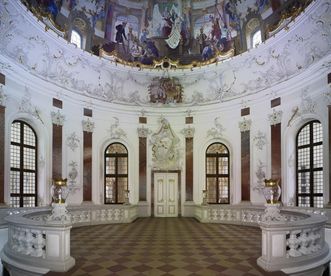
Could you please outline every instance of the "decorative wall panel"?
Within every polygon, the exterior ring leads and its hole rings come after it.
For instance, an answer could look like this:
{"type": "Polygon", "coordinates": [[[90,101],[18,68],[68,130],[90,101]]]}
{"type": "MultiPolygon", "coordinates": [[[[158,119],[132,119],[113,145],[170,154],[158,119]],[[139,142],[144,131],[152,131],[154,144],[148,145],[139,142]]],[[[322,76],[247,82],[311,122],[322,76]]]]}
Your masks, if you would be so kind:
{"type": "Polygon", "coordinates": [[[250,201],[250,131],[248,130],[249,131],[245,131],[241,132],[241,200],[244,201],[250,201]]]}
{"type": "Polygon", "coordinates": [[[84,146],[83,153],[83,201],[92,201],[92,134],[94,133],[85,131],[83,133],[83,148],[84,146]]]}
{"type": "Polygon", "coordinates": [[[274,179],[279,179],[279,183],[281,183],[281,123],[277,123],[279,124],[271,125],[271,177],[274,179]]]}
{"type": "Polygon", "coordinates": [[[186,180],[185,178],[186,184],[186,201],[193,201],[193,137],[188,137],[190,138],[185,138],[186,140],[186,180]]]}
{"type": "Polygon", "coordinates": [[[53,179],[56,178],[62,178],[62,125],[57,125],[53,124],[53,139],[52,146],[53,144],[52,150],[53,154],[52,163],[53,167],[52,174],[53,179]]]}
{"type": "Polygon", "coordinates": [[[147,177],[146,173],[147,165],[147,138],[145,137],[139,137],[139,201],[146,201],[147,199],[146,191],[147,183],[147,177]]]}

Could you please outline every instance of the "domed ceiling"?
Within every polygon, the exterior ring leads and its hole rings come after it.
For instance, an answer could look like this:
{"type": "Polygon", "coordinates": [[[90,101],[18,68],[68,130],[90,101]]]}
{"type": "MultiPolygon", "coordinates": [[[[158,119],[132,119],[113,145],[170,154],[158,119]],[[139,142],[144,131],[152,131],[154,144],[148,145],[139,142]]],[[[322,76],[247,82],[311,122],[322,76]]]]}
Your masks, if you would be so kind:
{"type": "Polygon", "coordinates": [[[45,14],[48,14],[55,27],[62,29],[67,39],[80,47],[93,53],[116,61],[125,64],[141,67],[183,68],[188,68],[217,62],[231,57],[257,45],[266,39],[285,17],[289,18],[300,12],[310,1],[259,0],[145,0],[141,1],[133,0],[22,0],[36,15],[46,19],[45,14]],[[75,40],[72,31],[79,35],[81,40],[75,40]]]}
{"type": "MultiPolygon", "coordinates": [[[[287,91],[302,81],[308,81],[313,74],[321,75],[330,67],[331,9],[331,0],[314,0],[302,13],[298,14],[309,1],[292,1],[282,2],[285,6],[273,7],[274,1],[262,2],[266,5],[258,6],[256,0],[218,3],[210,0],[173,2],[163,1],[148,2],[123,0],[102,2],[101,1],[23,2],[32,12],[26,11],[25,6],[19,1],[0,1],[0,67],[1,71],[24,83],[32,84],[44,93],[65,94],[83,101],[95,101],[129,106],[166,107],[208,106],[212,104],[230,104],[253,99],[282,90],[287,91]],[[205,62],[191,50],[178,56],[179,60],[167,55],[156,57],[148,55],[152,60],[152,65],[143,64],[141,60],[132,61],[133,56],[126,50],[129,34],[134,29],[129,20],[135,15],[138,21],[136,40],[139,47],[143,30],[154,31],[151,27],[154,9],[161,14],[172,14],[174,10],[182,10],[189,5],[190,20],[196,23],[200,14],[207,14],[207,22],[196,29],[199,33],[202,26],[204,31],[210,27],[207,41],[214,41],[212,23],[221,22],[222,16],[216,17],[220,6],[225,11],[226,3],[234,4],[240,28],[232,38],[234,50],[238,56],[219,62],[220,55],[215,55],[205,62]],[[262,38],[271,37],[266,42],[249,51],[249,44],[253,39],[248,33],[252,34],[261,27],[262,38]],[[82,35],[82,51],[69,42],[74,29],[82,35]],[[127,22],[124,29],[126,37],[122,34],[124,43],[116,42],[117,26],[127,22]],[[96,44],[104,47],[96,52],[98,57],[89,52],[96,44]],[[184,64],[184,57],[193,58],[190,64],[184,64]],[[98,17],[97,8],[100,3],[103,13],[98,17]],[[114,46],[114,50],[106,52],[106,46],[114,46]],[[243,47],[237,48],[241,37],[243,47]],[[111,16],[111,23],[107,23],[109,12],[111,16]],[[46,11],[52,12],[52,16],[46,15],[46,11]],[[273,28],[267,29],[274,22],[273,28]],[[286,11],[291,11],[291,17],[286,11]]],[[[170,47],[165,45],[168,38],[162,37],[147,36],[146,40],[155,45],[162,40],[165,48],[170,52],[170,47]]],[[[173,52],[180,51],[182,37],[173,52]]],[[[161,27],[165,20],[162,16],[161,27]]],[[[191,44],[195,41],[192,36],[191,44]]]]}

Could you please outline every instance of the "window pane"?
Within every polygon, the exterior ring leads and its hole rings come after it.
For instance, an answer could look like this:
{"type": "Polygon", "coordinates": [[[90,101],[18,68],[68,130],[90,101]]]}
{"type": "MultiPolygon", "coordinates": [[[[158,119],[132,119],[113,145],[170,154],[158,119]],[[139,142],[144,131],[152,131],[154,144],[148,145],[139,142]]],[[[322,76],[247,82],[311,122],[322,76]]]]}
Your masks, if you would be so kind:
{"type": "Polygon", "coordinates": [[[216,158],[212,157],[207,157],[207,174],[216,174],[216,158]]]}
{"type": "Polygon", "coordinates": [[[127,157],[118,157],[118,174],[127,174],[127,157]]]}
{"type": "Polygon", "coordinates": [[[12,122],[11,133],[10,162],[10,205],[13,207],[31,207],[36,206],[36,202],[37,166],[36,160],[37,148],[36,149],[37,142],[37,138],[33,130],[29,125],[22,121],[17,121],[13,123],[12,122]]]}
{"type": "Polygon", "coordinates": [[[11,142],[21,143],[20,142],[20,122],[14,122],[16,123],[12,123],[11,130],[11,142]]]}
{"type": "Polygon", "coordinates": [[[115,203],[116,199],[116,191],[115,178],[113,178],[107,177],[106,180],[106,192],[105,190],[106,196],[105,194],[106,199],[106,203],[115,203]]]}
{"type": "Polygon", "coordinates": [[[228,200],[228,193],[229,195],[228,186],[228,180],[227,176],[226,178],[222,177],[224,178],[219,178],[219,203],[229,203],[228,200]]]}
{"type": "Polygon", "coordinates": [[[115,174],[115,158],[113,157],[107,157],[106,160],[106,174],[115,174]]]}
{"type": "Polygon", "coordinates": [[[260,44],[262,43],[262,41],[261,30],[258,30],[258,31],[254,33],[252,40],[252,47],[254,48],[260,44]]]}
{"type": "Polygon", "coordinates": [[[320,146],[314,146],[313,149],[313,167],[315,168],[319,168],[323,167],[323,145],[318,145],[320,146]]]}
{"type": "Polygon", "coordinates": [[[314,199],[314,206],[312,207],[323,208],[323,197],[321,196],[315,196],[314,199]]]}
{"type": "Polygon", "coordinates": [[[24,163],[23,161],[24,166],[24,169],[35,170],[36,163],[35,156],[35,149],[25,148],[23,150],[24,158],[24,163]]]}
{"type": "Polygon", "coordinates": [[[23,200],[23,207],[34,207],[35,205],[35,197],[24,197],[23,200]]]}
{"type": "Polygon", "coordinates": [[[317,121],[312,121],[303,127],[298,135],[297,146],[305,147],[298,150],[298,154],[297,158],[298,162],[297,174],[298,184],[298,189],[297,193],[299,193],[298,206],[313,207],[323,207],[323,164],[322,125],[317,121]],[[300,193],[304,193],[308,196],[300,196],[300,193]]]}
{"type": "Polygon", "coordinates": [[[298,170],[300,170],[309,169],[310,161],[310,148],[303,148],[298,150],[298,170]]]}
{"type": "Polygon", "coordinates": [[[34,194],[35,192],[35,173],[24,172],[23,175],[23,193],[27,193],[34,194]]]}
{"type": "Polygon", "coordinates": [[[310,193],[310,172],[303,172],[298,174],[298,193],[310,193]]]}
{"type": "Polygon", "coordinates": [[[298,199],[299,203],[298,201],[298,206],[303,207],[310,207],[310,200],[308,196],[299,196],[298,199]]]}
{"type": "Polygon", "coordinates": [[[228,153],[227,149],[224,145],[220,143],[215,143],[217,144],[212,144],[212,145],[208,147],[207,152],[208,154],[212,154],[219,153],[226,154],[228,153]]]}
{"type": "Polygon", "coordinates": [[[11,148],[10,159],[10,164],[11,168],[20,168],[20,147],[15,145],[11,145],[10,148],[11,148]]]}
{"type": "Polygon", "coordinates": [[[117,154],[115,153],[127,154],[127,150],[126,149],[122,144],[116,143],[111,145],[107,148],[106,154],[107,153],[108,154],[117,154]]]}
{"type": "Polygon", "coordinates": [[[310,125],[309,124],[305,126],[300,132],[298,136],[298,146],[307,145],[309,144],[310,137],[309,133],[310,129],[310,125]]]}
{"type": "Polygon", "coordinates": [[[79,48],[81,48],[81,37],[77,31],[72,30],[71,37],[71,38],[70,42],[74,44],[79,48]]]}
{"type": "Polygon", "coordinates": [[[15,196],[11,196],[10,201],[10,206],[13,207],[20,207],[19,198],[20,197],[15,196]]]}
{"type": "Polygon", "coordinates": [[[207,177],[207,202],[210,203],[216,203],[216,178],[207,177]]]}
{"type": "Polygon", "coordinates": [[[20,172],[18,171],[10,171],[10,193],[19,193],[20,191],[20,172]]]}
{"type": "Polygon", "coordinates": [[[313,143],[321,142],[323,141],[322,132],[322,127],[321,123],[317,122],[314,122],[313,125],[313,143]]]}
{"type": "Polygon", "coordinates": [[[24,132],[23,143],[27,145],[34,146],[36,146],[36,142],[35,135],[31,128],[28,125],[24,124],[24,132]]]}
{"type": "Polygon", "coordinates": [[[125,201],[126,192],[125,192],[127,189],[127,178],[125,177],[119,177],[117,181],[118,181],[118,203],[124,203],[125,201]]]}
{"type": "Polygon", "coordinates": [[[228,158],[226,157],[220,157],[218,160],[219,163],[217,164],[219,165],[218,172],[220,174],[228,174],[228,158]]]}
{"type": "Polygon", "coordinates": [[[323,171],[314,171],[314,193],[323,193],[323,171]]]}

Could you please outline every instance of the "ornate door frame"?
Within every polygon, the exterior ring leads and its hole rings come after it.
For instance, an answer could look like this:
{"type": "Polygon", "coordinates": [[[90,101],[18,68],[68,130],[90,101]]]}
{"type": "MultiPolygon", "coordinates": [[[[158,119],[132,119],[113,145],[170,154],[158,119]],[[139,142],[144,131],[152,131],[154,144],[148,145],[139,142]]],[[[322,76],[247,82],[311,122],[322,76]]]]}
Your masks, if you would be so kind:
{"type": "Polygon", "coordinates": [[[177,175],[177,181],[178,189],[177,187],[178,199],[178,217],[182,216],[181,215],[181,193],[182,195],[181,186],[181,170],[152,170],[151,177],[151,216],[154,216],[155,199],[154,195],[155,191],[154,179],[155,173],[176,173],[177,175]]]}

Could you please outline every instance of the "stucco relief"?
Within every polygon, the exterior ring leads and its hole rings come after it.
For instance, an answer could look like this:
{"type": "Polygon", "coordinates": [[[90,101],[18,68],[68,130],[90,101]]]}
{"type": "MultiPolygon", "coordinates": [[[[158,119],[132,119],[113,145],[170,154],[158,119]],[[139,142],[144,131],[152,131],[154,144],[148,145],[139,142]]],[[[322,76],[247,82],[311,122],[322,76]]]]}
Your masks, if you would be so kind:
{"type": "Polygon", "coordinates": [[[74,152],[77,147],[79,146],[80,140],[75,132],[71,133],[67,138],[67,146],[74,152]]]}
{"type": "Polygon", "coordinates": [[[93,132],[95,127],[95,123],[93,122],[88,118],[86,119],[88,120],[82,120],[82,123],[83,131],[89,132],[93,132]]]}
{"type": "Polygon", "coordinates": [[[207,131],[207,137],[211,137],[217,139],[222,138],[224,133],[225,129],[222,124],[221,122],[221,118],[219,117],[218,117],[214,119],[214,123],[215,127],[212,128],[207,131]]]}
{"type": "Polygon", "coordinates": [[[127,136],[125,132],[122,128],[119,127],[119,119],[117,117],[113,117],[114,121],[114,122],[110,127],[110,137],[113,139],[118,139],[125,138],[127,136]]]}
{"type": "MultiPolygon", "coordinates": [[[[0,32],[2,54],[6,59],[10,59],[24,69],[35,75],[73,92],[89,96],[106,101],[127,104],[133,104],[150,105],[146,87],[152,78],[165,76],[163,70],[155,71],[137,70],[119,65],[106,60],[97,58],[65,44],[51,32],[46,37],[44,30],[31,14],[21,11],[22,7],[15,1],[0,2],[0,15],[1,19],[0,32]],[[31,23],[29,28],[26,28],[27,22],[31,23]],[[115,73],[116,69],[120,70],[119,74],[115,73]]],[[[265,47],[261,47],[222,63],[212,65],[205,68],[193,68],[195,70],[173,71],[170,77],[177,77],[183,86],[184,97],[181,105],[199,105],[208,102],[216,102],[227,101],[237,97],[255,93],[288,79],[298,74],[303,70],[316,63],[331,52],[330,46],[331,34],[330,26],[331,20],[329,14],[331,2],[327,1],[316,1],[312,3],[312,7],[297,20],[289,25],[290,31],[299,20],[299,25],[291,32],[282,31],[276,35],[277,42],[269,45],[267,40],[265,47]],[[211,85],[210,79],[215,80],[211,85]]],[[[257,2],[252,1],[252,6],[257,2]]]]}
{"type": "Polygon", "coordinates": [[[150,143],[152,146],[152,156],[153,156],[152,160],[154,169],[167,170],[174,170],[180,168],[180,141],[179,139],[172,129],[169,122],[164,118],[160,118],[160,127],[159,131],[155,133],[151,136],[150,143]]]}
{"type": "Polygon", "coordinates": [[[149,136],[147,135],[149,135],[153,132],[148,128],[144,127],[144,125],[140,126],[142,127],[137,128],[138,136],[139,137],[143,137],[145,138],[149,136]]]}
{"type": "Polygon", "coordinates": [[[272,113],[268,115],[268,119],[270,123],[270,125],[275,125],[281,123],[283,112],[280,110],[276,111],[274,108],[272,113]]]}
{"type": "Polygon", "coordinates": [[[25,89],[25,95],[23,96],[19,105],[19,110],[20,112],[29,114],[38,120],[43,124],[45,124],[44,123],[41,116],[41,110],[37,107],[32,104],[31,99],[31,95],[28,88],[26,86],[25,89]]]}
{"type": "Polygon", "coordinates": [[[7,98],[7,96],[4,92],[4,87],[1,83],[0,85],[0,106],[5,106],[7,98]]]}
{"type": "Polygon", "coordinates": [[[246,119],[244,116],[244,119],[238,123],[240,131],[242,132],[249,131],[251,127],[252,121],[251,119],[246,119]]]}
{"type": "Polygon", "coordinates": [[[265,187],[264,183],[265,175],[266,175],[265,170],[266,165],[260,160],[258,160],[257,169],[255,173],[256,177],[257,177],[257,181],[253,187],[253,190],[255,190],[262,194],[263,192],[264,187],[265,187]]]}
{"type": "Polygon", "coordinates": [[[263,150],[264,146],[268,143],[267,142],[266,134],[261,131],[258,131],[256,135],[254,136],[253,140],[257,149],[259,150],[263,150]]]}
{"type": "Polygon", "coordinates": [[[64,115],[58,110],[57,112],[53,111],[52,110],[51,115],[52,123],[58,126],[63,126],[63,125],[65,121],[65,115],[64,115]]]}

